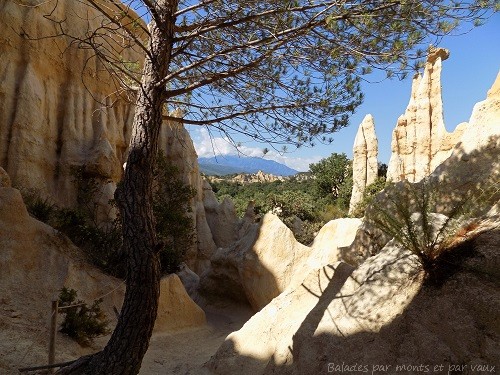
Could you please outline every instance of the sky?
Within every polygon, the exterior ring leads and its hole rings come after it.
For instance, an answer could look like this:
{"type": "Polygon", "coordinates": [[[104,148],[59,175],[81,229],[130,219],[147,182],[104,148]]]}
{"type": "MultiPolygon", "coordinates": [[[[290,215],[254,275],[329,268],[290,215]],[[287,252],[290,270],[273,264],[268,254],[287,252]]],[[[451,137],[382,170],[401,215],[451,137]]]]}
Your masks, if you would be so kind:
{"type": "MultiPolygon", "coordinates": [[[[500,14],[494,14],[486,24],[462,35],[445,37],[439,45],[450,50],[450,56],[443,64],[441,80],[445,127],[451,132],[459,123],[469,120],[473,108],[476,103],[485,99],[488,91],[500,70],[500,14]]],[[[404,80],[393,79],[377,83],[362,82],[362,89],[365,94],[365,101],[351,118],[349,126],[333,134],[334,142],[328,145],[318,145],[312,148],[304,148],[282,155],[272,150],[266,155],[267,159],[275,160],[299,171],[307,171],[310,163],[314,163],[334,153],[344,153],[352,159],[352,147],[358,127],[366,114],[373,114],[379,147],[379,161],[388,164],[391,152],[390,148],[392,132],[400,115],[404,113],[410,99],[411,85],[411,74],[404,80]]],[[[199,157],[210,157],[215,155],[234,154],[239,153],[232,145],[216,133],[211,136],[206,129],[198,127],[188,128],[199,157]]],[[[235,140],[241,142],[240,151],[247,156],[262,156],[265,145],[251,142],[242,137],[235,140]]]]}

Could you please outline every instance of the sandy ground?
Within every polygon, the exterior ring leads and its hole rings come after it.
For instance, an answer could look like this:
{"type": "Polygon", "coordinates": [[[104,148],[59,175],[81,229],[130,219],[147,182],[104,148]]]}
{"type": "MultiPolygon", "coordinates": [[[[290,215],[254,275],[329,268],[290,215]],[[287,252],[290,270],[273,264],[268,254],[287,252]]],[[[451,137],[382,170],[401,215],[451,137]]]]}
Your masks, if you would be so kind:
{"type": "Polygon", "coordinates": [[[173,333],[162,333],[153,335],[149,349],[144,359],[140,375],[171,374],[209,374],[202,366],[217,350],[229,333],[239,329],[250,316],[249,310],[234,307],[234,309],[227,308],[221,311],[211,311],[207,312],[207,320],[208,324],[204,327],[180,331],[173,333]]]}
{"type": "MultiPolygon", "coordinates": [[[[170,374],[208,374],[202,367],[217,350],[229,333],[238,329],[253,315],[249,308],[240,306],[227,305],[215,307],[206,307],[207,324],[201,327],[153,334],[148,351],[144,359],[140,373],[141,375],[170,374]]],[[[17,368],[46,364],[47,357],[48,330],[45,323],[45,317],[40,317],[39,325],[28,324],[21,316],[12,317],[16,312],[4,307],[0,311],[0,375],[12,375],[19,374],[17,368]]],[[[82,348],[75,342],[64,335],[58,334],[56,344],[56,362],[75,359],[82,355],[88,354],[104,346],[110,336],[96,339],[95,348],[82,348]]]]}

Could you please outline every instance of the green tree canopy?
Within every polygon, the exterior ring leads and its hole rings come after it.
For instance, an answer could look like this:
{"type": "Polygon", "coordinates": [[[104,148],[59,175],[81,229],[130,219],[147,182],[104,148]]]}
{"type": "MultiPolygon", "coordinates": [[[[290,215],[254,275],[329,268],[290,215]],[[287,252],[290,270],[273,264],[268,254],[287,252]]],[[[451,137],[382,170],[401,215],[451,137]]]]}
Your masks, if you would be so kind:
{"type": "Polygon", "coordinates": [[[330,156],[321,160],[317,163],[310,164],[309,168],[315,179],[316,188],[319,196],[329,196],[334,200],[338,199],[341,191],[345,182],[348,181],[352,173],[351,166],[351,162],[344,153],[340,154],[336,153],[332,153],[330,156]]]}
{"type": "MultiPolygon", "coordinates": [[[[115,0],[110,1],[114,6],[95,0],[85,0],[90,6],[105,15],[100,29],[90,33],[86,30],[72,38],[84,42],[85,48],[93,48],[122,85],[137,91],[143,85],[138,62],[123,61],[122,48],[133,46],[149,58],[155,58],[160,49],[151,48],[147,40],[155,34],[144,25],[143,20],[150,20],[160,26],[156,35],[166,54],[168,69],[163,73],[156,72],[155,85],[163,89],[163,103],[169,111],[179,107],[183,112],[183,124],[210,125],[230,136],[241,132],[258,141],[296,145],[312,144],[317,140],[327,142],[331,140],[330,134],[347,125],[349,116],[363,100],[359,83],[362,76],[374,69],[386,71],[388,76],[404,74],[418,67],[418,59],[424,56],[428,44],[438,42],[440,36],[451,33],[461,21],[472,23],[485,19],[498,4],[498,0],[440,1],[388,0],[364,1],[332,1],[286,0],[279,1],[243,0],[229,2],[221,0],[159,0],[127,0],[124,7],[115,0]]],[[[63,20],[53,19],[60,24],[61,34],[66,31],[63,20]]]]}

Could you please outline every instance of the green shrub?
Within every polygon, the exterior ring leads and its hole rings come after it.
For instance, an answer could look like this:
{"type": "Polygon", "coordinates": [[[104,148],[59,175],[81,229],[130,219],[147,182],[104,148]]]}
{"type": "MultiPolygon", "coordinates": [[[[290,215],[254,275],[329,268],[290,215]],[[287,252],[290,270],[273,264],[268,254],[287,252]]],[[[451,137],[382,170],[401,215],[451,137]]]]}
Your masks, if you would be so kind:
{"type": "Polygon", "coordinates": [[[323,226],[326,223],[322,222],[316,222],[304,221],[302,227],[302,232],[295,235],[296,240],[301,243],[307,246],[308,246],[313,242],[316,235],[323,226]]]}
{"type": "Polygon", "coordinates": [[[54,213],[56,206],[47,198],[42,197],[38,191],[31,189],[30,190],[24,189],[20,189],[22,195],[28,211],[30,215],[39,220],[43,222],[48,222],[54,213]]]}
{"type": "MultiPolygon", "coordinates": [[[[112,220],[98,221],[98,206],[95,202],[99,199],[99,188],[106,180],[86,172],[84,166],[72,169],[73,182],[77,187],[77,208],[61,208],[40,197],[36,191],[25,191],[24,198],[30,214],[65,234],[86,253],[92,263],[107,273],[120,278],[126,278],[126,267],[121,249],[122,245],[122,224],[119,216],[112,220]]],[[[163,274],[177,272],[180,265],[184,260],[186,249],[194,244],[194,228],[193,219],[189,214],[190,202],[197,192],[183,183],[177,168],[169,163],[161,151],[157,158],[154,169],[154,181],[153,210],[155,217],[158,240],[163,242],[165,246],[160,255],[163,274]]],[[[110,201],[110,207],[114,207],[114,201],[110,201]]]]}
{"type": "Polygon", "coordinates": [[[318,216],[321,221],[325,222],[325,223],[331,220],[347,217],[348,213],[348,209],[342,204],[337,204],[337,202],[333,202],[333,203],[328,200],[323,200],[320,208],[319,207],[318,216]]]}
{"type": "Polygon", "coordinates": [[[60,332],[64,333],[78,342],[81,346],[88,346],[92,344],[95,337],[107,334],[110,332],[108,328],[109,321],[107,321],[105,316],[100,307],[103,299],[95,300],[91,306],[89,306],[81,300],[77,300],[77,291],[73,289],[69,289],[65,287],[60,290],[59,300],[60,314],[64,315],[64,319],[61,325],[60,332]]]}
{"type": "Polygon", "coordinates": [[[278,215],[281,218],[289,218],[295,216],[304,221],[313,221],[317,219],[317,214],[313,197],[303,192],[297,191],[283,191],[285,192],[268,195],[267,204],[271,210],[277,209],[278,215]]]}
{"type": "Polygon", "coordinates": [[[422,264],[427,271],[433,270],[438,259],[441,255],[465,238],[466,232],[475,229],[478,225],[474,217],[498,201],[499,187],[486,183],[481,188],[474,187],[454,192],[446,182],[427,178],[416,184],[404,182],[387,189],[385,199],[377,199],[370,208],[368,219],[372,223],[387,235],[399,243],[405,248],[418,256],[422,264]]]}
{"type": "Polygon", "coordinates": [[[158,240],[163,242],[165,246],[160,253],[160,260],[163,274],[173,273],[179,270],[180,265],[184,260],[186,249],[193,245],[194,241],[194,227],[193,218],[189,215],[190,209],[190,203],[196,194],[196,190],[185,184],[181,179],[178,168],[169,163],[161,151],[158,154],[154,171],[154,183],[153,210],[156,222],[156,229],[158,240]]]}

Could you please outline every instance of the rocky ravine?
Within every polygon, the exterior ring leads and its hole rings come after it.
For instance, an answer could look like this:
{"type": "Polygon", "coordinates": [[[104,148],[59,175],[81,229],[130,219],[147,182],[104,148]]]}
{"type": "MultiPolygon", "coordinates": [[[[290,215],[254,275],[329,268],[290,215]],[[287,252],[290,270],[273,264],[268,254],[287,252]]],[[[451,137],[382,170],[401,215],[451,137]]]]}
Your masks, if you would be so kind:
{"type": "MultiPolygon", "coordinates": [[[[499,368],[500,337],[499,324],[500,293],[498,268],[500,260],[500,203],[498,189],[488,207],[476,207],[476,214],[484,220],[476,233],[468,236],[474,240],[467,241],[445,257],[440,280],[437,284],[424,280],[422,268],[415,256],[381,233],[370,222],[370,207],[366,212],[367,217],[356,226],[357,230],[352,244],[335,248],[335,257],[300,268],[293,274],[301,281],[291,283],[238,331],[231,334],[205,367],[214,374],[246,373],[251,374],[310,374],[343,371],[334,365],[361,365],[362,370],[393,374],[404,372],[413,373],[437,366],[437,373],[448,373],[453,367],[461,365],[463,373],[471,374],[480,369],[499,368]]],[[[453,209],[453,202],[462,199],[466,190],[475,189],[478,193],[487,186],[500,187],[500,73],[485,99],[475,106],[470,120],[459,142],[450,151],[449,157],[436,168],[428,179],[438,182],[443,190],[449,192],[449,199],[432,208],[445,213],[453,209]]],[[[390,191],[378,194],[377,199],[383,203],[390,191]]],[[[392,188],[398,189],[405,182],[401,182],[392,188]]],[[[457,237],[461,241],[468,237],[457,237]]]]}
{"type": "MultiPolygon", "coordinates": [[[[351,362],[394,365],[426,360],[438,364],[494,364],[498,351],[498,286],[490,277],[498,267],[498,232],[485,233],[470,245],[478,254],[463,263],[465,269],[480,269],[480,274],[462,271],[455,274],[439,289],[422,284],[422,273],[414,257],[385,238],[373,241],[373,227],[359,219],[342,219],[326,224],[311,247],[299,245],[289,230],[274,215],[268,214],[261,223],[254,223],[251,209],[241,221],[235,216],[231,201],[217,202],[209,186],[199,176],[194,147],[186,131],[176,123],[164,123],[160,142],[168,158],[180,169],[186,182],[198,190],[192,205],[198,243],[188,251],[188,268],[162,282],[162,299],[156,331],[143,368],[143,374],[176,373],[321,373],[328,369],[328,363],[351,362]],[[237,330],[248,316],[247,303],[258,313],[239,330],[231,334],[204,368],[200,367],[224,338],[225,334],[237,330]],[[238,311],[213,297],[230,297],[238,301],[238,311]],[[196,301],[205,308],[205,313],[189,298],[179,278],[196,301]],[[193,342],[204,346],[203,351],[192,351],[193,342]],[[188,332],[173,333],[180,328],[196,328],[188,332]]],[[[1,308],[0,370],[10,374],[18,366],[45,362],[48,303],[63,285],[78,289],[83,299],[90,300],[106,293],[104,308],[111,318],[123,297],[122,283],[102,274],[86,263],[78,249],[53,229],[29,217],[18,190],[10,187],[9,173],[14,185],[37,189],[61,205],[75,205],[76,193],[70,171],[72,166],[85,166],[88,172],[111,182],[101,184],[103,202],[111,196],[122,171],[133,110],[126,97],[112,95],[115,88],[94,59],[83,68],[87,53],[70,48],[65,56],[58,53],[69,42],[63,38],[29,42],[18,34],[23,29],[32,37],[44,36],[54,26],[41,16],[51,8],[47,2],[36,8],[19,6],[14,2],[0,3],[0,96],[0,164],[8,173],[0,169],[0,272],[1,308]]],[[[400,160],[392,170],[395,177],[416,180],[434,171],[431,178],[443,179],[458,192],[472,183],[479,186],[487,177],[499,182],[500,75],[484,102],[478,103],[463,134],[450,136],[443,133],[439,73],[447,51],[432,51],[423,75],[415,78],[410,103],[395,132],[394,150],[400,160]]],[[[63,1],[53,14],[57,18],[68,18],[71,31],[78,33],[87,26],[76,15],[84,4],[63,1]]],[[[88,352],[61,335],[58,359],[71,359],[88,352]]],[[[489,211],[490,220],[497,220],[498,206],[489,211]]],[[[140,60],[138,53],[128,50],[130,60],[140,60]]],[[[372,159],[374,151],[360,153],[372,159]]],[[[106,343],[102,339],[92,351],[106,343]]]]}

